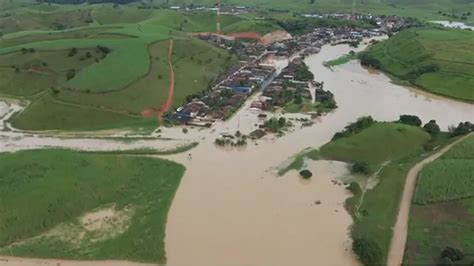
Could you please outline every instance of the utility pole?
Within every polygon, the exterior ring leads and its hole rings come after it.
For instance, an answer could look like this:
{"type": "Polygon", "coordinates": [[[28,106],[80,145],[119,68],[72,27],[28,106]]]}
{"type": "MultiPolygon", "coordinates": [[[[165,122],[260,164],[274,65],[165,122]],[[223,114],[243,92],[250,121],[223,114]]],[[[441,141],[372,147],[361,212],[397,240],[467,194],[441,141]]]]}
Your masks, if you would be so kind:
{"type": "Polygon", "coordinates": [[[216,25],[217,33],[220,34],[221,34],[221,24],[220,15],[221,1],[219,0],[217,0],[217,21],[216,25]]]}

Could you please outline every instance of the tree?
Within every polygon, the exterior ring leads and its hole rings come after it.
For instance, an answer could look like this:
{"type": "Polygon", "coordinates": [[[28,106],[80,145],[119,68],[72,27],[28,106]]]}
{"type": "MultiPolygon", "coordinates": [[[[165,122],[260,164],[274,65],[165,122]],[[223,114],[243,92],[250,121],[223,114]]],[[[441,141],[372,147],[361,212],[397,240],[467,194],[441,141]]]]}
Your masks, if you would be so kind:
{"type": "Polygon", "coordinates": [[[351,171],[354,173],[358,173],[366,175],[370,173],[370,168],[368,163],[366,162],[361,161],[358,161],[354,162],[351,168],[351,171]]]}
{"type": "Polygon", "coordinates": [[[75,48],[73,48],[69,51],[68,56],[71,57],[77,54],[77,49],[75,48]]]}
{"type": "Polygon", "coordinates": [[[437,125],[436,120],[430,120],[428,123],[423,126],[424,130],[430,134],[432,136],[437,136],[440,132],[440,127],[437,125]]]}
{"type": "Polygon", "coordinates": [[[361,195],[362,194],[362,190],[358,182],[352,181],[346,189],[350,191],[352,193],[357,196],[357,195],[361,195]]]}
{"type": "Polygon", "coordinates": [[[360,261],[365,265],[382,265],[382,251],[378,244],[373,240],[366,237],[359,237],[354,239],[352,246],[353,252],[358,255],[360,261]]]}
{"type": "Polygon", "coordinates": [[[471,123],[467,121],[463,123],[462,122],[457,125],[459,126],[455,127],[453,126],[449,128],[450,131],[453,137],[456,136],[464,135],[470,132],[473,132],[474,130],[474,124],[471,123]]]}
{"type": "Polygon", "coordinates": [[[76,73],[77,72],[73,69],[71,69],[67,72],[66,77],[66,79],[69,80],[75,77],[76,73]]]}
{"type": "Polygon", "coordinates": [[[422,122],[420,118],[416,116],[412,115],[401,115],[399,119],[399,122],[404,124],[416,126],[418,127],[422,125],[422,122]]]}
{"type": "Polygon", "coordinates": [[[308,179],[312,177],[312,172],[306,169],[304,170],[303,170],[299,172],[300,176],[304,178],[304,179],[308,179]]]}

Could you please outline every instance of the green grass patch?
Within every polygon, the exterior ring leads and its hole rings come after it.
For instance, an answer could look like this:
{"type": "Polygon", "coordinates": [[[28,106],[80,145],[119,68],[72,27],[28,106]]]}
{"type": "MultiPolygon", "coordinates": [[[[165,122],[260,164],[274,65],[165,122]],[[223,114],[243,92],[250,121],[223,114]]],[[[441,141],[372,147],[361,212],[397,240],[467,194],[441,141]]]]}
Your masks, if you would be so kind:
{"type": "Polygon", "coordinates": [[[288,172],[292,170],[296,170],[297,171],[302,169],[304,165],[304,161],[307,159],[313,160],[317,160],[320,159],[320,155],[318,150],[310,148],[307,148],[289,159],[288,164],[279,169],[277,173],[280,177],[284,175],[288,172]]]}
{"type": "Polygon", "coordinates": [[[356,53],[352,53],[354,54],[349,54],[343,55],[338,58],[328,61],[324,62],[323,65],[330,68],[331,67],[339,65],[345,64],[351,61],[359,58],[359,55],[356,53]]]}
{"type": "Polygon", "coordinates": [[[414,202],[411,208],[407,244],[404,260],[404,264],[411,265],[419,264],[430,265],[442,264],[441,253],[446,247],[454,247],[464,253],[465,257],[460,261],[456,261],[452,265],[467,265],[474,260],[474,254],[470,251],[474,250],[474,230],[472,230],[472,222],[474,218],[473,176],[474,154],[474,136],[471,136],[457,144],[441,157],[423,168],[418,179],[414,202]]]}
{"type": "Polygon", "coordinates": [[[456,200],[474,196],[474,160],[472,157],[472,152],[474,149],[474,136],[471,136],[465,141],[453,147],[451,151],[441,158],[425,166],[422,170],[418,178],[417,186],[415,195],[414,202],[421,205],[425,204],[456,200]],[[461,156],[465,153],[466,157],[461,156]]]}
{"type": "Polygon", "coordinates": [[[144,148],[131,150],[125,150],[103,151],[95,151],[89,153],[100,154],[113,154],[118,155],[122,154],[127,155],[170,155],[182,153],[189,151],[198,146],[200,144],[197,142],[193,142],[193,143],[181,146],[174,149],[166,150],[160,150],[148,148],[144,148]]]}
{"type": "MultiPolygon", "coordinates": [[[[360,161],[369,163],[372,171],[380,170],[376,177],[377,182],[374,187],[365,190],[363,198],[360,193],[346,200],[345,206],[354,219],[354,223],[351,229],[351,235],[354,239],[363,237],[370,240],[382,250],[382,258],[380,264],[385,262],[392,235],[392,228],[395,222],[403,189],[408,171],[418,162],[430,154],[424,150],[424,144],[430,141],[430,136],[420,128],[403,124],[379,122],[355,134],[334,140],[320,148],[321,158],[351,162],[360,161]]],[[[443,146],[452,140],[441,137],[433,141],[437,142],[436,146],[443,146]]],[[[367,179],[362,179],[362,184],[367,179]]]]}
{"type": "Polygon", "coordinates": [[[42,150],[0,154],[1,161],[0,170],[0,186],[2,218],[0,222],[0,253],[5,255],[78,259],[116,259],[165,263],[166,259],[164,247],[164,238],[166,221],[169,208],[184,171],[184,167],[170,161],[141,157],[89,154],[63,150],[42,150]],[[105,224],[90,228],[91,224],[80,219],[85,214],[110,206],[119,216],[110,218],[105,224]]]}
{"type": "Polygon", "coordinates": [[[436,27],[429,27],[418,29],[409,29],[401,32],[387,40],[374,45],[368,52],[362,55],[362,61],[380,68],[382,70],[396,77],[409,82],[417,86],[435,93],[459,99],[470,101],[474,101],[474,63],[474,52],[470,48],[474,40],[474,33],[471,31],[451,29],[447,29],[436,27]]]}
{"type": "Polygon", "coordinates": [[[24,111],[15,117],[12,122],[12,126],[19,129],[28,130],[76,130],[80,131],[97,130],[112,128],[118,128],[127,129],[131,128],[142,129],[147,129],[151,130],[159,126],[159,120],[150,118],[149,119],[138,116],[132,116],[122,113],[109,111],[104,109],[81,106],[57,102],[48,95],[45,96],[34,102],[24,111]]]}
{"type": "Polygon", "coordinates": [[[419,150],[421,146],[429,140],[430,136],[420,128],[396,123],[387,123],[377,123],[364,130],[352,136],[338,139],[322,146],[320,150],[322,156],[328,159],[348,162],[359,161],[368,162],[373,171],[381,162],[389,161],[419,150]]]}

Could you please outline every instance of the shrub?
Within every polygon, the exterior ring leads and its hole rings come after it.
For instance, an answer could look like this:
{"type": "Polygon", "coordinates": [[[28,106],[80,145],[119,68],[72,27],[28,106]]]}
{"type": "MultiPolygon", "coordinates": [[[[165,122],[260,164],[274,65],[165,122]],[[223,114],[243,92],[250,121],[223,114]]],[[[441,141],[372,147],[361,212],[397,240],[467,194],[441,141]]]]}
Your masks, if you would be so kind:
{"type": "Polygon", "coordinates": [[[68,56],[71,57],[77,54],[77,49],[75,48],[73,48],[69,51],[68,56]]]}
{"type": "Polygon", "coordinates": [[[366,175],[370,173],[370,168],[368,163],[367,162],[357,161],[353,163],[351,169],[352,173],[358,173],[366,175]]]}
{"type": "Polygon", "coordinates": [[[399,122],[404,124],[416,126],[418,127],[422,125],[422,122],[420,118],[414,115],[401,115],[399,119],[399,122]]]}
{"type": "Polygon", "coordinates": [[[426,124],[425,124],[423,128],[424,128],[426,132],[433,136],[437,136],[440,132],[440,128],[437,124],[435,120],[431,120],[426,124]]]}
{"type": "Polygon", "coordinates": [[[471,123],[466,121],[466,122],[463,123],[459,123],[457,127],[450,127],[450,131],[452,136],[457,136],[464,135],[470,132],[474,131],[474,124],[471,123]]]}
{"type": "Polygon", "coordinates": [[[441,253],[441,258],[448,258],[452,261],[459,261],[463,259],[464,258],[464,254],[459,250],[455,248],[447,246],[441,253]]]}
{"type": "Polygon", "coordinates": [[[304,179],[308,179],[312,177],[312,172],[308,170],[304,169],[306,170],[303,170],[299,172],[300,176],[304,178],[304,179]]]}
{"type": "Polygon", "coordinates": [[[361,195],[362,194],[362,190],[358,182],[352,181],[346,189],[350,191],[353,194],[357,196],[357,195],[361,195]]]}
{"type": "Polygon", "coordinates": [[[69,80],[75,77],[76,73],[74,69],[70,69],[67,73],[66,75],[66,79],[69,80]]]}
{"type": "Polygon", "coordinates": [[[377,243],[371,239],[364,237],[359,237],[354,239],[352,246],[353,252],[358,256],[360,261],[365,265],[382,265],[382,257],[383,257],[381,249],[377,243]]]}
{"type": "Polygon", "coordinates": [[[98,45],[97,47],[96,47],[98,51],[104,53],[102,54],[107,54],[111,52],[111,49],[105,46],[98,45]]]}
{"type": "Polygon", "coordinates": [[[362,117],[358,118],[356,122],[352,123],[345,127],[343,131],[339,132],[338,132],[333,136],[332,140],[336,140],[343,137],[347,137],[352,135],[358,133],[364,129],[365,129],[376,123],[376,121],[370,116],[364,116],[366,117],[362,117]]]}

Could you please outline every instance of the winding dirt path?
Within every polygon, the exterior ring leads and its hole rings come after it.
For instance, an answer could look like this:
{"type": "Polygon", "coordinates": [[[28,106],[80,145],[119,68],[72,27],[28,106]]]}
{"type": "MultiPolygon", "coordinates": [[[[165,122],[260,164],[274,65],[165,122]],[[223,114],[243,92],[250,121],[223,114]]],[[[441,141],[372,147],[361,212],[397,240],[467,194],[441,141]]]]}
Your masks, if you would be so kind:
{"type": "Polygon", "coordinates": [[[159,114],[160,118],[167,112],[171,109],[173,102],[174,95],[175,89],[175,75],[173,66],[172,59],[174,44],[174,40],[172,39],[171,38],[170,43],[168,55],[168,60],[170,72],[170,84],[169,88],[168,97],[165,103],[160,107],[159,114]]]}
{"type": "Polygon", "coordinates": [[[408,173],[400,205],[400,207],[393,233],[387,261],[387,266],[398,266],[402,265],[407,236],[409,215],[411,205],[415,190],[417,178],[422,168],[427,164],[439,158],[440,157],[455,145],[469,137],[472,133],[459,139],[445,147],[439,151],[415,165],[408,173]]]}

